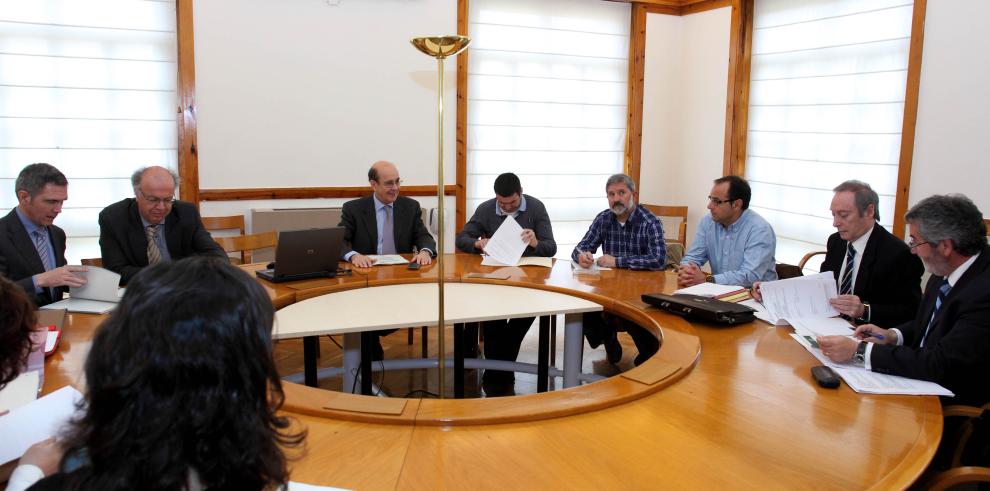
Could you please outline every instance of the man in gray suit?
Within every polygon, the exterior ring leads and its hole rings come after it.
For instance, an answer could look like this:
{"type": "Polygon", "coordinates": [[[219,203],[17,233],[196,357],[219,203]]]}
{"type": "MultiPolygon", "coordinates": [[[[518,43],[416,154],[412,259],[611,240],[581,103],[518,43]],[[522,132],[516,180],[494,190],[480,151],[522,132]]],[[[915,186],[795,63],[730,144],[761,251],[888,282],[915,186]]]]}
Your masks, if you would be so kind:
{"type": "Polygon", "coordinates": [[[84,266],[67,266],[64,254],[66,246],[66,236],[64,231],[53,224],[54,219],[60,214],[64,201],[68,199],[68,181],[59,170],[47,163],[36,163],[27,166],[20,172],[15,182],[18,205],[0,221],[0,274],[21,286],[39,307],[59,300],[69,287],[78,287],[86,283],[84,276],[76,274],[87,270],[84,266]]]}
{"type": "MultiPolygon", "coordinates": [[[[436,246],[435,241],[422,222],[420,205],[415,199],[399,196],[401,181],[397,167],[390,162],[378,161],[373,164],[368,172],[369,184],[373,192],[371,196],[350,201],[343,205],[340,226],[345,228],[344,246],[342,254],[343,259],[358,267],[373,267],[373,260],[368,255],[416,253],[412,260],[422,265],[430,265],[435,254],[436,246]]],[[[383,360],[384,355],[380,340],[372,348],[373,360],[383,360]]],[[[396,330],[375,331],[378,337],[388,335],[396,330]]]]}

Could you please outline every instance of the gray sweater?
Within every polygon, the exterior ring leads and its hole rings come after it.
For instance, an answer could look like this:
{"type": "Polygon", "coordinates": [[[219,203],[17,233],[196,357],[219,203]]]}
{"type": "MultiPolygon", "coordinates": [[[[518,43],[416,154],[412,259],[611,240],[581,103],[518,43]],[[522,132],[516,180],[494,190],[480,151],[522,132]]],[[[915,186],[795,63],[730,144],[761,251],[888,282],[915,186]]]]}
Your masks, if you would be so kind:
{"type": "MultiPolygon", "coordinates": [[[[526,204],[526,210],[519,212],[515,219],[523,229],[532,229],[535,233],[538,242],[535,248],[527,245],[524,256],[532,256],[551,257],[556,253],[557,247],[553,234],[550,219],[543,203],[529,195],[523,194],[526,204]]],[[[474,243],[481,237],[490,238],[496,231],[505,219],[505,215],[496,215],[497,200],[493,198],[480,204],[472,217],[465,225],[456,238],[456,247],[463,252],[474,253],[482,252],[474,247],[474,243]]]]}

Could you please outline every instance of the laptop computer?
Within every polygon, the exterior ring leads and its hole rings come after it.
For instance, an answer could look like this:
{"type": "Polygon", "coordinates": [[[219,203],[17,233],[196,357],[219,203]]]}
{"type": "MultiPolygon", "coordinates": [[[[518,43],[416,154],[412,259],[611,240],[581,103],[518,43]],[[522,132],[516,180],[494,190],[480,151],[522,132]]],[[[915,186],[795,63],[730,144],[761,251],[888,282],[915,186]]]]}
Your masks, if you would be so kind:
{"type": "Polygon", "coordinates": [[[336,276],[344,237],[344,227],[284,231],[280,232],[275,254],[274,268],[255,271],[257,276],[275,283],[315,278],[331,278],[336,276]]]}

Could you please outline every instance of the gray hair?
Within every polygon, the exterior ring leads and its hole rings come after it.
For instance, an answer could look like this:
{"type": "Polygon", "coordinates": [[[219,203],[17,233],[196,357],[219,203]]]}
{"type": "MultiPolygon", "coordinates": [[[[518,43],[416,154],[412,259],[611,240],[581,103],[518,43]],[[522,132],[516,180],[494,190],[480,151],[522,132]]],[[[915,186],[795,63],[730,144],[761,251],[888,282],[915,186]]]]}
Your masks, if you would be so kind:
{"type": "Polygon", "coordinates": [[[52,165],[45,163],[33,163],[22,169],[15,181],[15,194],[21,191],[25,191],[32,198],[41,192],[42,189],[48,184],[52,184],[56,186],[67,186],[68,182],[64,174],[52,165]]]}
{"type": "Polygon", "coordinates": [[[867,183],[856,180],[848,180],[833,188],[833,192],[852,192],[854,195],[855,203],[859,216],[863,216],[866,210],[870,204],[874,205],[874,215],[875,221],[880,222],[878,194],[867,183]]]}
{"type": "MultiPolygon", "coordinates": [[[[131,176],[131,183],[136,196],[140,190],[141,181],[145,172],[152,168],[151,165],[137,169],[131,176]]],[[[164,168],[172,177],[174,188],[178,189],[179,185],[179,178],[177,174],[170,169],[164,168]]]]}
{"type": "Polygon", "coordinates": [[[981,212],[969,198],[961,194],[951,194],[949,195],[933,195],[922,200],[913,206],[905,215],[905,220],[918,226],[920,237],[927,241],[935,242],[947,239],[952,241],[955,249],[965,256],[974,256],[986,246],[986,226],[981,212]]]}
{"type": "Polygon", "coordinates": [[[606,183],[606,189],[610,186],[614,184],[619,183],[624,184],[632,192],[636,192],[636,185],[632,178],[627,175],[622,173],[618,173],[613,175],[609,177],[606,183]]]}

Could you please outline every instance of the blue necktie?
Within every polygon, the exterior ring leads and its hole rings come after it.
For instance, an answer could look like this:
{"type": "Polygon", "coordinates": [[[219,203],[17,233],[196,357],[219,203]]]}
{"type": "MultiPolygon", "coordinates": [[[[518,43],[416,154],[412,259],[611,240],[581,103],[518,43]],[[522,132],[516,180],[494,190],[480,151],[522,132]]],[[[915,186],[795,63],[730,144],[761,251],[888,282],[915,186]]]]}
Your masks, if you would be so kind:
{"type": "Polygon", "coordinates": [[[42,230],[37,230],[34,232],[35,236],[35,245],[40,259],[43,264],[45,271],[53,270],[55,266],[51,257],[49,240],[46,232],[42,230]]]}
{"type": "Polygon", "coordinates": [[[851,294],[853,285],[853,274],[855,262],[856,251],[851,242],[848,247],[846,261],[845,270],[840,283],[840,288],[839,295],[851,294]]]}
{"type": "Polygon", "coordinates": [[[947,295],[951,289],[951,285],[948,283],[947,279],[943,279],[942,283],[941,283],[933,312],[927,327],[919,345],[919,347],[923,347],[932,324],[936,315],[947,295]]]}

